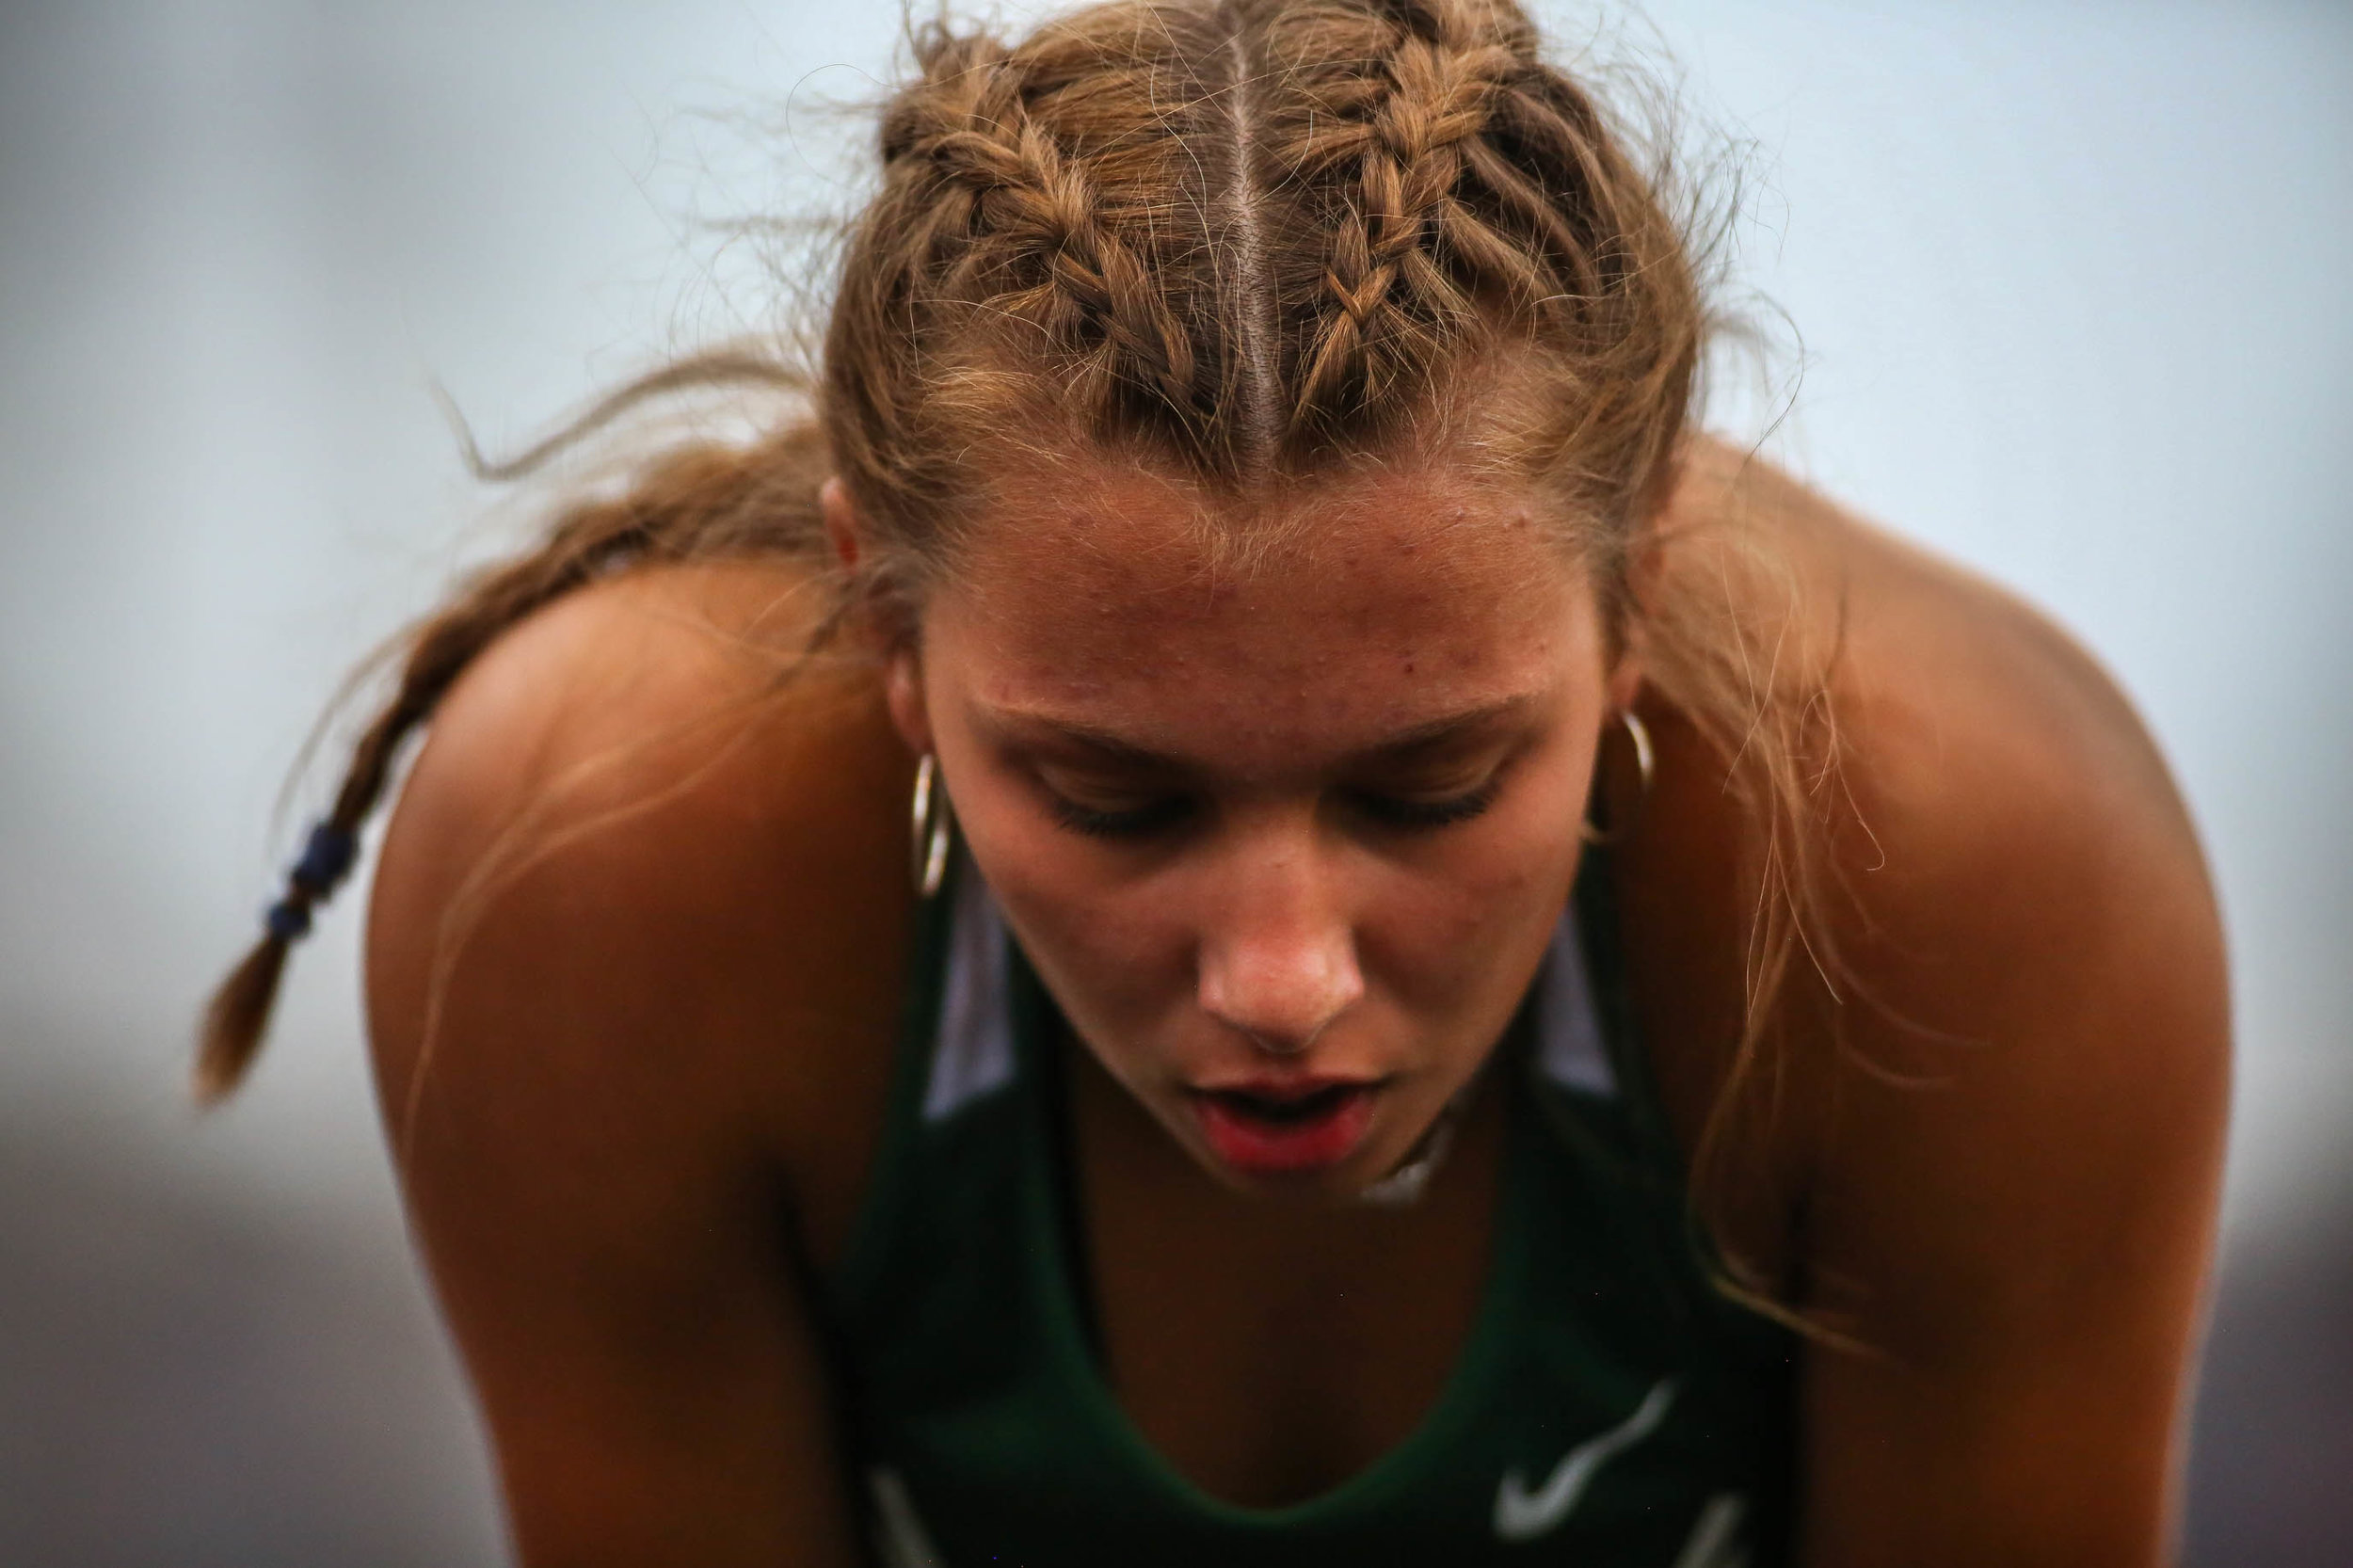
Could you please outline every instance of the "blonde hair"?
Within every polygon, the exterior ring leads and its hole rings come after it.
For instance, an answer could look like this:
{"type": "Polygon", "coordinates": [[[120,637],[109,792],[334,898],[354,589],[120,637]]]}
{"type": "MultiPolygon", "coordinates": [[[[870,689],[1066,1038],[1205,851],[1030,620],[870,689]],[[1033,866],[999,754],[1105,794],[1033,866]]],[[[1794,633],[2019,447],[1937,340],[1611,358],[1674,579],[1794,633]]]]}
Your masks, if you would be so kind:
{"type": "MultiPolygon", "coordinates": [[[[360,737],[328,820],[355,832],[379,803],[398,750],[473,658],[511,625],[582,584],[621,568],[731,555],[828,558],[815,492],[840,475],[870,533],[856,581],[836,579],[839,600],[920,592],[953,557],[1005,456],[1042,445],[1114,451],[1225,494],[1315,477],[1361,457],[1449,442],[1532,484],[1599,586],[1614,630],[1639,637],[1649,680],[1722,757],[1759,846],[1747,1019],[1732,1078],[1744,1079],[1819,891],[1820,708],[1780,675],[1761,676],[1743,625],[1670,581],[1645,602],[1628,585],[1682,459],[1709,317],[1688,236],[1662,179],[1584,85],[1543,58],[1534,26],[1510,0],[1109,0],[1040,26],[1016,43],[939,24],[917,31],[912,73],[881,108],[879,188],[846,232],[816,373],[784,354],[737,347],[687,359],[616,392],[581,429],[668,392],[747,382],[803,392],[806,411],[749,445],[687,444],[650,462],[625,494],[565,509],[535,549],[472,580],[409,634],[394,692],[360,737]]],[[[224,984],[207,1016],[197,1076],[206,1098],[232,1088],[258,1049],[287,943],[272,934],[224,984]]],[[[1717,1115],[1698,1162],[1720,1162],[1717,1115]]]]}

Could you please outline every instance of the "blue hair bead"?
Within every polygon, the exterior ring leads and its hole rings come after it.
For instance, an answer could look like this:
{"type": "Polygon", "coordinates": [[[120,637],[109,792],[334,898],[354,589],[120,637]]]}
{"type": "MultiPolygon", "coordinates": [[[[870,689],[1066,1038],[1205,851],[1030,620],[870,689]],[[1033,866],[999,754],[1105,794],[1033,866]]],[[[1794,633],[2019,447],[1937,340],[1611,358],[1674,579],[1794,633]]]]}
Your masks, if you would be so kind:
{"type": "Polygon", "coordinates": [[[302,853],[289,872],[289,880],[317,902],[326,899],[349,872],[356,857],[356,835],[326,819],[313,825],[302,853]]]}
{"type": "Polygon", "coordinates": [[[311,913],[308,906],[291,898],[271,905],[265,913],[264,923],[269,934],[282,941],[292,943],[307,936],[312,926],[311,913]]]}
{"type": "Polygon", "coordinates": [[[307,936],[312,927],[312,905],[325,901],[350,872],[356,857],[357,835],[323,818],[312,827],[301,854],[289,872],[290,894],[264,911],[264,926],[271,936],[290,944],[307,936]]]}

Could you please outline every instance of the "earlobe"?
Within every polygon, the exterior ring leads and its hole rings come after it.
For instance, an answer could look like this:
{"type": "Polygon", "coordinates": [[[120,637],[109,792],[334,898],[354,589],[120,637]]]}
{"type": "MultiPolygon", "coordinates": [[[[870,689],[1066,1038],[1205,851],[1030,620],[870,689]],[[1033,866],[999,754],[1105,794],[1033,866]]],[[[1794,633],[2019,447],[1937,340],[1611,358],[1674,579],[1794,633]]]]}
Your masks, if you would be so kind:
{"type": "MultiPolygon", "coordinates": [[[[918,648],[912,638],[892,636],[888,619],[874,618],[868,604],[867,626],[883,652],[885,698],[892,722],[913,752],[919,756],[932,749],[918,648]]],[[[826,536],[839,565],[855,579],[864,553],[863,521],[840,477],[829,476],[819,488],[818,498],[826,536]]]]}
{"type": "Polygon", "coordinates": [[[886,703],[894,725],[912,752],[919,757],[934,749],[923,689],[920,657],[913,645],[904,645],[886,656],[883,678],[886,703]]]}
{"type": "Polygon", "coordinates": [[[1632,708],[1640,693],[1642,681],[1642,670],[1640,659],[1629,649],[1622,653],[1607,678],[1608,705],[1610,712],[1624,712],[1632,708]]]}

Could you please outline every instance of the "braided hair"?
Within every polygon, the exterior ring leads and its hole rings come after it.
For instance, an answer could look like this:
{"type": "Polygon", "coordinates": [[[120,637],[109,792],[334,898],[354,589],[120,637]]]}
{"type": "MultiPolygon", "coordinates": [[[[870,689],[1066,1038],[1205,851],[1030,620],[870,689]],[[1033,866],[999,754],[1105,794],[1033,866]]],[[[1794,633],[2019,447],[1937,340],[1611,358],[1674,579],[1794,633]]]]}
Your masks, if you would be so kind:
{"type": "Polygon", "coordinates": [[[1104,0],[1011,41],[939,23],[916,31],[912,72],[880,110],[877,188],[845,231],[816,365],[774,346],[735,344],[678,361],[617,391],[578,424],[490,476],[504,477],[646,401],[687,390],[753,386],[792,392],[796,412],[747,445],[696,444],[657,454],[625,495],[562,509],[536,548],[472,579],[408,636],[391,695],[361,734],[324,829],[327,856],[305,856],[258,945],[217,992],[204,1024],[197,1083],[207,1099],[232,1089],[258,1049],[286,953],[385,792],[400,750],[473,659],[516,622],[594,578],[644,566],[732,555],[828,561],[817,488],[839,475],[869,531],[813,643],[832,637],[846,605],[911,593],[953,568],[961,529],[1013,457],[1107,449],[1231,496],[1406,450],[1502,466],[1546,501],[1543,510],[1592,575],[1612,633],[1640,632],[1646,679],[1720,754],[1762,849],[1749,953],[1749,1011],[1732,1083],[1746,1076],[1792,954],[1836,963],[1815,915],[1827,894],[1821,799],[1835,744],[1819,681],[1794,680],[1716,596],[1662,585],[1639,603],[1627,578],[1675,473],[1694,459],[1686,426],[1709,321],[1689,245],[1663,184],[1586,85],[1545,59],[1535,29],[1513,0],[1104,0]]]}
{"type": "Polygon", "coordinates": [[[1583,88],[1539,56],[1535,32],[1514,7],[1474,0],[1164,0],[1099,6],[1047,26],[1016,46],[933,27],[917,39],[919,75],[884,111],[882,188],[852,230],[824,347],[823,414],[844,481],[886,542],[925,553],[985,472],[968,457],[976,443],[1045,427],[1174,464],[1199,481],[1228,489],[1298,474],[1396,441],[1472,362],[1512,353],[1539,361],[1575,407],[1527,433],[1519,466],[1567,486],[1561,510],[1624,532],[1682,431],[1705,324],[1679,228],[1583,88]]]}

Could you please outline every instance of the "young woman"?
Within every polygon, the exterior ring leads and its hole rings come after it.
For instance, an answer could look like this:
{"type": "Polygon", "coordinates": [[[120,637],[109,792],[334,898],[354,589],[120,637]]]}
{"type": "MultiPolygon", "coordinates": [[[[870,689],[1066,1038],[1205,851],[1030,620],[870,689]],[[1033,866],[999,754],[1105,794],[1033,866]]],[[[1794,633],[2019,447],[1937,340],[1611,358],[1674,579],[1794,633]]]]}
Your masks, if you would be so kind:
{"type": "MultiPolygon", "coordinates": [[[[2107,680],[2034,613],[1686,427],[1706,319],[1684,241],[1607,120],[1504,0],[1112,0],[1009,45],[935,30],[881,119],[881,189],[850,232],[813,396],[757,441],[670,451],[428,621],[255,953],[215,1004],[202,1071],[219,1093],[250,1056],[285,950],[344,871],[405,736],[432,720],[385,840],[371,909],[368,999],[382,1096],[417,1230],[490,1422],[521,1560],[548,1564],[1139,1563],[2149,1564],[2164,1557],[2224,1122],[2228,1025],[2219,936],[2197,847],[2158,757],[2107,680]]],[[[793,384],[782,364],[732,351],[690,361],[632,391],[793,384]]]]}

